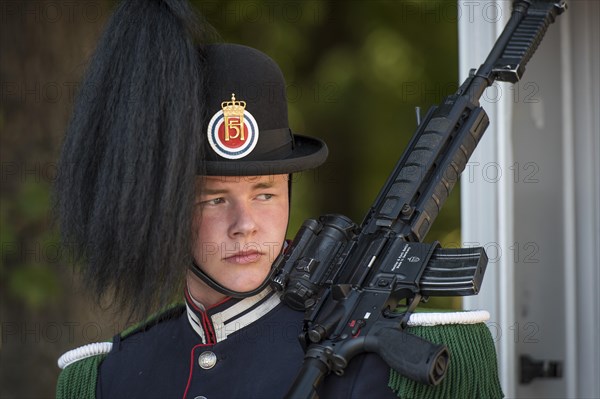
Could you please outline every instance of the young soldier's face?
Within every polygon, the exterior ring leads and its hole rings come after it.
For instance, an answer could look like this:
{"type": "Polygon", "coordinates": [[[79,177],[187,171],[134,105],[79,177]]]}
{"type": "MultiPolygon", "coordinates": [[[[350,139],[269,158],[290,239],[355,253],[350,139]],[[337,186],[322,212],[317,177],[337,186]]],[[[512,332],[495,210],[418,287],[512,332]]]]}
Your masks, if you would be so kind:
{"type": "MultiPolygon", "coordinates": [[[[288,186],[288,174],[280,175],[233,177],[212,176],[199,178],[200,190],[196,198],[193,225],[195,236],[193,252],[194,258],[201,269],[220,284],[231,290],[243,292],[255,289],[264,281],[273,262],[282,249],[288,222],[289,209],[288,186]]],[[[195,276],[190,274],[189,284],[192,295],[207,307],[224,297],[210,288],[195,276]]]]}

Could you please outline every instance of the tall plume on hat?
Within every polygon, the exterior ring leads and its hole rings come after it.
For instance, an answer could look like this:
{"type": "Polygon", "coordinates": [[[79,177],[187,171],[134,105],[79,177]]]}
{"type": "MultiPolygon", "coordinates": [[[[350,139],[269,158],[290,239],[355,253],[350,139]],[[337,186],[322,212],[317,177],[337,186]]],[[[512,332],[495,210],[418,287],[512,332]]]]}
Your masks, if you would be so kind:
{"type": "Polygon", "coordinates": [[[193,206],[195,177],[202,168],[203,151],[201,135],[204,110],[203,53],[199,44],[207,42],[213,34],[211,28],[198,17],[185,0],[126,0],[118,6],[108,23],[82,82],[63,145],[55,191],[55,208],[60,221],[63,242],[76,249],[83,266],[84,281],[96,298],[107,300],[120,311],[129,311],[128,316],[141,317],[167,303],[184,281],[185,272],[191,261],[191,214],[193,206]]]}

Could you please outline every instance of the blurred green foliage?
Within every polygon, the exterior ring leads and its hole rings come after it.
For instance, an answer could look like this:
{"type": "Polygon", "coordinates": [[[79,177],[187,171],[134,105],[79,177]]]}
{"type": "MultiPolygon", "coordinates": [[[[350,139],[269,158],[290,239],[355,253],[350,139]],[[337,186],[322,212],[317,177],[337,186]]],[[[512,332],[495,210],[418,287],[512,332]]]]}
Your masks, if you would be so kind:
{"type": "Polygon", "coordinates": [[[22,303],[31,310],[41,310],[44,305],[55,304],[60,294],[60,286],[59,277],[53,265],[58,258],[60,250],[57,233],[50,227],[50,184],[46,181],[41,181],[32,177],[24,179],[18,186],[12,200],[3,197],[0,215],[0,243],[2,250],[2,255],[0,259],[0,271],[3,277],[2,281],[3,289],[10,295],[10,299],[18,303],[22,303]]]}

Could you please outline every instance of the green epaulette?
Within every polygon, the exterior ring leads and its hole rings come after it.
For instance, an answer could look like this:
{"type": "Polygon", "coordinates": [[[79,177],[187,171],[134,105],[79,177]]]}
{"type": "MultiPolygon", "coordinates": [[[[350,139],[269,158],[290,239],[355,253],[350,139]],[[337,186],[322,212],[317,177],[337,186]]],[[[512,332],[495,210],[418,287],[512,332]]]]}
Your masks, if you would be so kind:
{"type": "MultiPolygon", "coordinates": [[[[402,376],[392,369],[390,373],[389,385],[401,399],[418,399],[475,398],[499,399],[504,397],[499,380],[495,345],[491,334],[485,323],[480,319],[474,318],[470,321],[452,321],[452,315],[468,316],[477,312],[468,312],[438,313],[417,313],[412,316],[426,316],[435,319],[437,314],[437,321],[418,325],[418,323],[409,324],[408,332],[421,337],[435,344],[443,344],[447,346],[450,354],[450,360],[445,378],[436,386],[425,385],[402,376]]],[[[479,311],[484,314],[488,313],[479,311]]]]}

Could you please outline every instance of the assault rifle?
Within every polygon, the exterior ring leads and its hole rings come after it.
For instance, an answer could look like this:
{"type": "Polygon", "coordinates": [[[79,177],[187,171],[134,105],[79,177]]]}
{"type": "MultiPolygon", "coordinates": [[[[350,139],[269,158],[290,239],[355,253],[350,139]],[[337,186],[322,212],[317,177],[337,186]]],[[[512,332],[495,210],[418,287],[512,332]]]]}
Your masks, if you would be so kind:
{"type": "Polygon", "coordinates": [[[490,122],[479,102],[482,93],[495,81],[515,83],[522,78],[526,65],[544,36],[547,28],[566,7],[564,2],[515,0],[509,21],[485,61],[477,71],[473,70],[457,92],[445,98],[440,105],[429,110],[360,226],[342,215],[324,215],[317,220],[309,219],[303,224],[292,243],[272,266],[276,272],[271,284],[283,293],[283,300],[293,308],[305,311],[304,327],[300,339],[305,351],[303,366],[288,393],[289,398],[316,398],[318,385],[331,372],[341,375],[354,356],[367,352],[377,353],[392,368],[402,375],[423,383],[436,385],[442,380],[448,367],[449,353],[445,345],[436,345],[405,331],[410,315],[423,299],[430,296],[461,296],[478,294],[487,263],[487,257],[483,248],[455,249],[442,249],[438,243],[428,244],[422,242],[490,122]]]}

